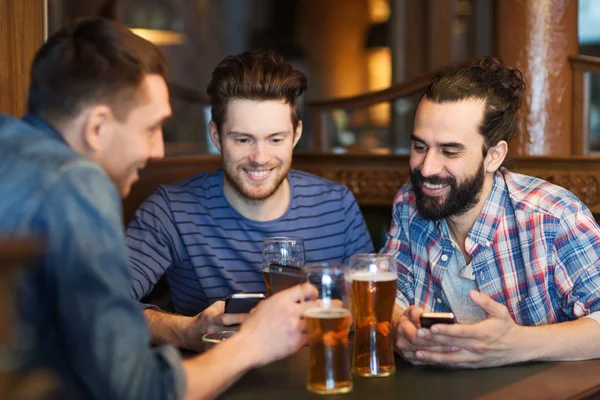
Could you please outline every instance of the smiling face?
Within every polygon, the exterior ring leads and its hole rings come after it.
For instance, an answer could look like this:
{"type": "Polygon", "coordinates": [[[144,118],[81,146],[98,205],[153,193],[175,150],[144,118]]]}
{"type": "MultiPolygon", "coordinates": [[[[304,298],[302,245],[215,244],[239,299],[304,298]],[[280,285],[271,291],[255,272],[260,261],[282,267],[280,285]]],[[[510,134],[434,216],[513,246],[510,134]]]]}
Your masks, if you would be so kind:
{"type": "Polygon", "coordinates": [[[412,181],[416,195],[419,212],[427,218],[434,220],[463,214],[478,204],[483,187],[486,183],[491,187],[492,174],[487,174],[486,159],[483,154],[484,138],[479,132],[479,126],[483,117],[485,106],[485,101],[472,99],[455,102],[435,103],[424,97],[419,104],[415,117],[414,132],[411,138],[410,167],[412,181]]]}
{"type": "Polygon", "coordinates": [[[134,182],[139,179],[138,171],[146,166],[149,159],[156,159],[164,157],[164,145],[162,133],[162,125],[165,119],[171,115],[171,108],[169,102],[168,90],[164,79],[158,75],[147,75],[141,85],[138,103],[132,106],[124,121],[120,121],[112,116],[105,121],[107,134],[101,151],[95,156],[96,160],[105,170],[118,189],[122,197],[127,196],[134,182]]]}
{"type": "Polygon", "coordinates": [[[275,100],[271,101],[234,99],[229,101],[227,108],[227,116],[222,128],[222,132],[217,131],[215,124],[211,122],[210,130],[213,142],[222,153],[224,171],[225,175],[225,185],[233,188],[238,195],[245,199],[258,201],[267,199],[277,194],[286,178],[291,165],[293,148],[301,136],[302,126],[300,121],[295,132],[292,124],[290,104],[275,100]]]}

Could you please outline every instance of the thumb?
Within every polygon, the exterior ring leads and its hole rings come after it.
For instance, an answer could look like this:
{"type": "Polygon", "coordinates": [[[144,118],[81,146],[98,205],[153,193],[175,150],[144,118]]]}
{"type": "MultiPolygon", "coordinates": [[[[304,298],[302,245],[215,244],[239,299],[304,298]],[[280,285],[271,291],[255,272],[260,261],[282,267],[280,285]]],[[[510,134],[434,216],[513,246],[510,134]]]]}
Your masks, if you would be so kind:
{"type": "Polygon", "coordinates": [[[488,314],[488,317],[503,317],[506,309],[506,307],[499,303],[493,300],[492,298],[485,294],[474,290],[469,291],[469,295],[472,301],[483,310],[488,314]]]}

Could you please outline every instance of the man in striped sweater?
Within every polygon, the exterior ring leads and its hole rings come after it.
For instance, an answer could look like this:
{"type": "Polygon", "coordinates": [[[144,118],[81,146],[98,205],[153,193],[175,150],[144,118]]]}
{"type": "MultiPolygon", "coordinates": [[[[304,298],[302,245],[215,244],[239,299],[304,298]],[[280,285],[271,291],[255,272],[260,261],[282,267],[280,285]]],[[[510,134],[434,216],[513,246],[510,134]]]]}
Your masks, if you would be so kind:
{"type": "Polygon", "coordinates": [[[162,186],[144,202],[129,225],[127,232],[132,280],[131,292],[136,300],[143,300],[162,276],[167,275],[176,316],[142,303],[154,342],[168,342],[184,348],[196,349],[200,342],[201,335],[213,326],[239,323],[246,316],[224,314],[224,297],[235,292],[265,292],[261,261],[263,239],[270,236],[291,235],[304,238],[307,262],[329,261],[346,262],[353,253],[373,252],[373,245],[358,205],[347,187],[300,171],[290,170],[293,149],[303,133],[297,101],[306,88],[306,77],[273,52],[254,51],[225,58],[213,72],[207,91],[211,99],[212,117],[209,127],[211,139],[222,155],[223,168],[213,173],[201,173],[178,184],[162,186]]]}

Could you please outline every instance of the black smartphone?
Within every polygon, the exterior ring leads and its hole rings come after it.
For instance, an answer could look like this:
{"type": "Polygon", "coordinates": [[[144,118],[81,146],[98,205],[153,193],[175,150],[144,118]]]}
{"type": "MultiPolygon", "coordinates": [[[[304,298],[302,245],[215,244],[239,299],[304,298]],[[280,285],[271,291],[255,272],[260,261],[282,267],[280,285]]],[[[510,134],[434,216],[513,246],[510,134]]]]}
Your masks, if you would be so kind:
{"type": "Polygon", "coordinates": [[[238,293],[227,296],[225,303],[225,313],[229,313],[233,314],[240,313],[247,313],[258,304],[258,303],[266,298],[264,294],[260,293],[238,293]]]}
{"type": "Polygon", "coordinates": [[[420,321],[421,327],[426,328],[430,328],[432,325],[441,323],[446,324],[454,324],[457,322],[454,314],[450,312],[423,312],[420,317],[420,321]]]}

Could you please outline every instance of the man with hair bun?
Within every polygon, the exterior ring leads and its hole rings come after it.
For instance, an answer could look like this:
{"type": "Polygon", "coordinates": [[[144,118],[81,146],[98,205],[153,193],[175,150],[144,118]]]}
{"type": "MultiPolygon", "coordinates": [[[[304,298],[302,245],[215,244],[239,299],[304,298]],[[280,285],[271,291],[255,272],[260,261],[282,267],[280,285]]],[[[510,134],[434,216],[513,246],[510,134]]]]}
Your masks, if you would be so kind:
{"type": "Polygon", "coordinates": [[[502,166],[517,127],[516,115],[525,86],[520,70],[503,65],[497,58],[484,57],[471,64],[452,67],[440,72],[430,83],[417,108],[411,140],[410,164],[411,178],[399,191],[394,199],[393,218],[384,252],[394,255],[398,262],[398,289],[393,321],[395,326],[397,351],[410,363],[471,368],[490,367],[528,361],[561,361],[600,358],[600,229],[586,206],[568,190],[537,178],[513,173],[502,166]],[[428,328],[421,326],[420,317],[423,312],[454,312],[458,324],[435,324],[428,328]]]}

